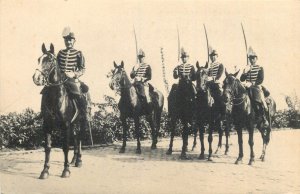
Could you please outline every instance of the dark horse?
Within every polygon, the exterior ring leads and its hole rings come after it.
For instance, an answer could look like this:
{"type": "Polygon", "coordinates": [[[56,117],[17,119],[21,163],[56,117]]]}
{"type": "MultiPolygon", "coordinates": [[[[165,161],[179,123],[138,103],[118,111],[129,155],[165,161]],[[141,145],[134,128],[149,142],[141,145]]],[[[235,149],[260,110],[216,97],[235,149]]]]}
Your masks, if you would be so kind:
{"type": "Polygon", "coordinates": [[[183,126],[182,135],[183,142],[181,154],[181,159],[188,159],[186,152],[187,152],[188,141],[189,129],[189,125],[193,125],[194,105],[195,101],[195,97],[192,80],[184,78],[180,79],[178,84],[173,84],[170,92],[168,98],[168,109],[170,121],[168,126],[170,127],[171,134],[169,148],[166,154],[171,155],[173,151],[173,141],[175,133],[176,122],[180,119],[183,126]]]}
{"type": "Polygon", "coordinates": [[[263,150],[262,154],[260,158],[264,161],[265,156],[266,146],[269,142],[270,138],[271,126],[271,119],[274,114],[276,110],[276,105],[273,99],[270,97],[269,109],[269,113],[268,118],[270,125],[268,128],[263,128],[262,115],[258,113],[262,111],[255,111],[256,106],[257,106],[256,102],[252,102],[249,97],[248,93],[246,89],[236,77],[239,71],[234,74],[229,74],[225,70],[226,77],[224,81],[224,86],[223,84],[224,89],[223,94],[225,102],[232,104],[232,108],[231,115],[233,120],[233,124],[237,130],[239,147],[239,155],[235,163],[238,164],[242,161],[243,155],[243,143],[242,130],[245,126],[249,133],[249,138],[248,143],[250,147],[250,155],[249,166],[254,162],[254,156],[253,147],[254,143],[253,136],[255,124],[261,133],[263,140],[263,150]]]}
{"type": "MultiPolygon", "coordinates": [[[[42,108],[41,113],[43,120],[43,128],[45,135],[45,160],[44,167],[39,178],[44,179],[48,178],[50,165],[49,162],[50,158],[51,144],[51,134],[54,129],[60,129],[62,133],[63,146],[64,158],[64,168],[61,177],[65,178],[70,176],[70,172],[69,165],[68,156],[70,140],[70,136],[71,130],[77,125],[81,125],[78,123],[80,120],[80,115],[76,117],[78,111],[77,106],[68,94],[66,88],[64,84],[68,81],[68,79],[65,74],[61,73],[56,61],[56,57],[54,53],[54,47],[51,43],[49,52],[47,51],[43,43],[42,48],[43,55],[38,59],[39,66],[36,70],[33,76],[33,80],[36,85],[46,85],[42,91],[42,108]]],[[[74,142],[79,144],[79,146],[76,144],[74,148],[74,157],[76,153],[75,166],[79,167],[82,165],[81,154],[81,139],[83,131],[81,128],[77,136],[74,134],[76,138],[74,142]]]]}
{"type": "MultiPolygon", "coordinates": [[[[200,67],[198,61],[196,64],[197,69],[196,76],[196,83],[197,93],[195,101],[194,122],[194,140],[193,149],[195,148],[196,144],[197,133],[199,129],[199,131],[201,146],[201,150],[200,154],[199,159],[204,159],[204,153],[205,149],[204,144],[204,140],[205,126],[209,125],[208,126],[209,134],[208,138],[209,146],[209,153],[208,160],[211,161],[212,149],[211,145],[213,140],[212,135],[214,127],[218,127],[219,137],[218,150],[222,144],[222,139],[223,131],[221,127],[220,115],[218,114],[218,110],[216,110],[213,98],[210,90],[207,85],[208,73],[207,66],[203,67],[200,67]]],[[[225,154],[227,154],[229,146],[228,147],[229,128],[226,124],[225,130],[226,138],[226,147],[225,154]]]]}
{"type": "Polygon", "coordinates": [[[120,112],[120,118],[122,123],[123,129],[123,143],[119,153],[123,153],[125,152],[127,137],[128,126],[127,123],[127,118],[134,118],[136,136],[137,138],[137,146],[136,153],[141,155],[140,134],[140,116],[146,115],[146,120],[150,123],[152,138],[152,142],[151,149],[156,149],[157,140],[158,132],[160,128],[161,115],[163,107],[164,101],[164,97],[162,93],[155,89],[149,92],[153,103],[146,105],[145,102],[142,102],[135,88],[130,81],[124,69],[124,64],[122,60],[121,65],[117,65],[114,61],[114,68],[112,71],[110,86],[111,89],[120,92],[121,97],[118,105],[120,112]]]}

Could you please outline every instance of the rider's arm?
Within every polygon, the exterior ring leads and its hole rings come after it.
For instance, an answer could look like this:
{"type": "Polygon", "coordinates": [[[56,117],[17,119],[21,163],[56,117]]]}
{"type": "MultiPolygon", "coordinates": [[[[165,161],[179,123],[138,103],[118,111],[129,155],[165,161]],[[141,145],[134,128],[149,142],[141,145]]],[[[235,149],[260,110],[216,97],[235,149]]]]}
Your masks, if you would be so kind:
{"type": "Polygon", "coordinates": [[[75,73],[75,77],[78,78],[84,74],[85,72],[85,60],[83,55],[80,51],[77,56],[77,62],[78,60],[77,66],[74,72],[75,73]]]}
{"type": "Polygon", "coordinates": [[[224,71],[224,67],[223,64],[220,64],[219,67],[217,74],[215,78],[215,80],[219,80],[222,75],[224,71]]]}
{"type": "Polygon", "coordinates": [[[147,81],[152,79],[152,70],[150,66],[151,65],[149,65],[146,70],[145,79],[144,81],[147,81]]]}
{"type": "Polygon", "coordinates": [[[260,70],[259,70],[255,84],[255,85],[259,85],[263,83],[264,79],[264,72],[263,67],[260,67],[260,70]]]}
{"type": "Polygon", "coordinates": [[[131,73],[130,74],[131,79],[134,79],[136,75],[136,72],[133,66],[131,73]]]}
{"type": "Polygon", "coordinates": [[[247,77],[247,73],[244,72],[241,76],[240,79],[241,82],[244,82],[245,81],[247,77]]]}
{"type": "Polygon", "coordinates": [[[191,70],[190,74],[191,72],[191,81],[195,81],[196,79],[196,72],[194,66],[192,66],[191,70]]]}
{"type": "Polygon", "coordinates": [[[173,71],[173,78],[176,79],[179,77],[179,66],[177,66],[173,71]]]}

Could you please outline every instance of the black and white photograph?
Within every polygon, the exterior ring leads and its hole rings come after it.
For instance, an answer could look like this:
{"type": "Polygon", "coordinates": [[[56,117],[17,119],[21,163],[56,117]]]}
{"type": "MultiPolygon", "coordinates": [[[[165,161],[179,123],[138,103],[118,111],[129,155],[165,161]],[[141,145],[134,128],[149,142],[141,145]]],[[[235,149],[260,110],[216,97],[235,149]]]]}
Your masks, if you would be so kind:
{"type": "Polygon", "coordinates": [[[115,0],[0,0],[0,194],[172,194],[218,193],[222,194],[243,193],[300,193],[300,64],[300,1],[244,0],[222,1],[186,0],[115,0]]]}

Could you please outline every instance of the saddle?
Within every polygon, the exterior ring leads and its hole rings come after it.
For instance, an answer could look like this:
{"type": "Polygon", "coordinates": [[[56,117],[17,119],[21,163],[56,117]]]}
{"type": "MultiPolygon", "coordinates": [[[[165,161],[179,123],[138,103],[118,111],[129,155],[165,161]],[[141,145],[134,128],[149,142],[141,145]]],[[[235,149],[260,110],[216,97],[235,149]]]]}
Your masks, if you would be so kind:
{"type": "MultiPolygon", "coordinates": [[[[135,82],[134,85],[135,88],[138,96],[140,98],[144,98],[146,97],[145,93],[145,89],[144,84],[143,82],[135,82]]],[[[154,87],[149,83],[148,82],[149,90],[149,95],[152,96],[154,89],[154,87]]]]}
{"type": "Polygon", "coordinates": [[[250,86],[252,87],[248,88],[248,94],[251,100],[259,103],[262,103],[262,99],[263,100],[271,95],[270,94],[270,93],[265,87],[261,86],[262,91],[264,96],[261,96],[261,94],[259,86],[250,86]]]}

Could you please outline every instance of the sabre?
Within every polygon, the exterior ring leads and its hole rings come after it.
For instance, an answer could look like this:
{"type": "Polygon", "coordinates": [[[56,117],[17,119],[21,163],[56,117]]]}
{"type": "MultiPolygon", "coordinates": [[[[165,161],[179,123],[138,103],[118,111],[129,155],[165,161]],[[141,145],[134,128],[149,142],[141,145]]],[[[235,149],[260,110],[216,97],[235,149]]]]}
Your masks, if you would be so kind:
{"type": "Polygon", "coordinates": [[[204,29],[206,38],[207,48],[207,55],[208,59],[207,57],[207,63],[209,63],[209,45],[207,33],[206,28],[204,23],[203,25],[204,29]]]}
{"type": "Polygon", "coordinates": [[[248,56],[248,49],[247,42],[244,30],[242,22],[241,25],[244,38],[246,51],[246,55],[247,65],[249,65],[248,56]]]}
{"type": "Polygon", "coordinates": [[[136,53],[136,60],[138,64],[138,56],[137,58],[138,54],[138,47],[136,34],[134,25],[133,24],[134,35],[135,39],[136,53]]]}
{"type": "Polygon", "coordinates": [[[177,28],[178,42],[178,63],[180,60],[180,53],[181,55],[180,46],[180,39],[178,26],[177,24],[177,28]]]}

